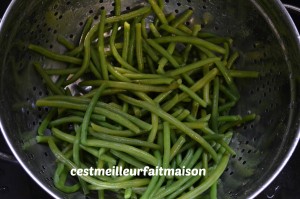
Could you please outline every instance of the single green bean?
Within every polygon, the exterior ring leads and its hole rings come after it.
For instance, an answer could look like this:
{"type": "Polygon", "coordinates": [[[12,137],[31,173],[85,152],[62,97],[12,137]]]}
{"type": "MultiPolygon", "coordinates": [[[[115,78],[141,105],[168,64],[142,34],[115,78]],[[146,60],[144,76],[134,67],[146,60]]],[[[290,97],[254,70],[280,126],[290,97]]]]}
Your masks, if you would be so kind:
{"type": "Polygon", "coordinates": [[[104,32],[106,20],[106,11],[104,10],[101,11],[101,16],[98,28],[99,29],[98,34],[98,42],[97,46],[98,50],[98,54],[101,68],[102,75],[104,80],[108,80],[109,79],[108,75],[108,71],[107,66],[104,49],[105,42],[104,44],[104,32]]]}
{"type": "Polygon", "coordinates": [[[175,76],[180,75],[184,73],[191,72],[189,71],[195,70],[199,68],[215,62],[220,60],[220,58],[216,57],[214,58],[209,58],[202,60],[186,65],[183,67],[178,68],[170,71],[167,71],[166,74],[168,76],[175,76]]]}
{"type": "Polygon", "coordinates": [[[159,149],[161,147],[156,144],[149,142],[138,139],[133,138],[129,138],[117,136],[106,134],[98,133],[91,131],[89,131],[89,135],[90,134],[93,136],[102,140],[109,141],[113,142],[126,144],[134,146],[143,146],[149,148],[155,149],[159,149]]]}
{"type": "Polygon", "coordinates": [[[137,168],[144,168],[146,165],[141,162],[137,160],[133,157],[131,156],[116,150],[110,150],[112,154],[119,158],[125,162],[126,162],[131,165],[135,166],[137,168]]]}
{"type": "Polygon", "coordinates": [[[164,147],[163,162],[163,166],[164,168],[168,168],[169,167],[170,157],[171,142],[170,139],[170,126],[168,122],[163,122],[163,133],[164,147]]]}
{"type": "Polygon", "coordinates": [[[46,73],[44,69],[42,67],[40,63],[34,63],[34,66],[36,70],[41,76],[50,90],[55,94],[61,95],[65,93],[58,87],[56,85],[46,73]]]}
{"type": "Polygon", "coordinates": [[[93,97],[90,102],[88,106],[85,114],[83,120],[81,127],[81,143],[85,143],[85,142],[87,138],[88,128],[90,121],[91,116],[93,112],[97,102],[102,93],[106,88],[106,84],[102,84],[98,89],[93,97]]]}
{"type": "Polygon", "coordinates": [[[77,71],[81,69],[79,68],[65,68],[63,69],[45,69],[45,73],[49,75],[66,75],[73,74],[77,72],[79,72],[77,71]]]}
{"type": "Polygon", "coordinates": [[[43,120],[39,127],[38,128],[38,135],[42,136],[46,130],[50,122],[57,113],[58,110],[55,108],[51,109],[50,111],[43,120]]]}
{"type": "Polygon", "coordinates": [[[152,23],[150,23],[149,28],[150,26],[151,33],[152,33],[154,37],[159,38],[157,37],[161,37],[161,35],[154,24],[152,23]]]}
{"type": "Polygon", "coordinates": [[[203,107],[206,107],[207,105],[207,103],[194,92],[189,88],[185,86],[182,83],[179,87],[179,89],[186,93],[188,95],[197,102],[203,107]]]}
{"type": "Polygon", "coordinates": [[[63,62],[70,63],[78,65],[82,64],[82,60],[78,58],[65,55],[62,55],[51,51],[47,49],[40,46],[35,45],[33,44],[29,44],[28,48],[40,54],[45,56],[46,57],[54,60],[63,62]]]}
{"type": "Polygon", "coordinates": [[[92,26],[93,21],[93,17],[88,17],[85,24],[80,38],[79,45],[79,46],[83,46],[84,45],[84,41],[88,33],[92,26]]]}
{"type": "Polygon", "coordinates": [[[231,77],[242,78],[255,78],[259,77],[259,75],[260,73],[256,71],[248,71],[242,70],[244,71],[238,70],[228,70],[228,74],[229,73],[231,77]]]}
{"type": "Polygon", "coordinates": [[[180,16],[176,18],[172,21],[171,25],[176,28],[177,27],[181,24],[184,24],[193,14],[193,10],[187,9],[187,10],[183,12],[180,16]]]}
{"type": "Polygon", "coordinates": [[[137,23],[135,27],[136,31],[136,56],[138,69],[141,73],[144,69],[144,66],[143,53],[142,40],[143,42],[142,35],[142,27],[141,23],[137,23]]]}
{"type": "Polygon", "coordinates": [[[170,161],[177,155],[179,150],[183,145],[186,141],[185,136],[183,135],[181,135],[176,142],[172,147],[170,151],[170,161]]]}
{"type": "Polygon", "coordinates": [[[124,137],[131,137],[136,135],[136,134],[128,130],[121,130],[111,129],[101,126],[97,125],[93,123],[92,122],[91,126],[93,130],[97,132],[106,134],[111,135],[119,136],[124,137]]]}
{"type": "Polygon", "coordinates": [[[219,84],[219,79],[220,78],[216,77],[213,82],[213,90],[212,105],[211,120],[212,130],[217,133],[218,133],[218,121],[217,119],[219,115],[218,108],[219,92],[219,88],[220,82],[219,84]]]}
{"type": "Polygon", "coordinates": [[[131,90],[147,92],[166,92],[170,90],[172,90],[178,87],[178,83],[176,82],[174,82],[168,86],[155,86],[139,84],[127,82],[108,81],[104,80],[89,80],[81,82],[80,81],[80,85],[83,86],[98,86],[104,84],[104,83],[108,85],[107,86],[111,88],[115,88],[131,90]]]}
{"type": "Polygon", "coordinates": [[[156,0],[148,0],[148,1],[152,8],[154,12],[162,24],[167,24],[168,22],[162,10],[157,3],[156,0]]]}
{"type": "Polygon", "coordinates": [[[131,27],[129,23],[125,21],[124,24],[124,36],[123,43],[122,54],[122,58],[125,60],[127,60],[128,55],[128,51],[130,38],[130,31],[131,27]]]}
{"type": "Polygon", "coordinates": [[[66,38],[61,35],[58,35],[57,38],[58,43],[62,44],[64,46],[69,50],[71,50],[75,48],[75,45],[71,42],[66,39],[66,38]]]}
{"type": "Polygon", "coordinates": [[[166,37],[162,37],[153,39],[155,42],[160,43],[180,42],[185,43],[189,43],[194,45],[198,45],[213,51],[223,54],[225,53],[225,49],[224,48],[196,37],[186,36],[164,36],[166,37]]]}

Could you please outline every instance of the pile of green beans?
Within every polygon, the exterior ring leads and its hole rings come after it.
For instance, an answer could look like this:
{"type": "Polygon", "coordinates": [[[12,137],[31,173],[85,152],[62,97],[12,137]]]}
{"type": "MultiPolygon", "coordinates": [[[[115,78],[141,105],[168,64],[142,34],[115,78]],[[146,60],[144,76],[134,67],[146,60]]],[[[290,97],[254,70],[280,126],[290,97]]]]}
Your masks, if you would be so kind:
{"type": "Polygon", "coordinates": [[[57,166],[54,177],[54,186],[63,192],[70,193],[82,190],[83,194],[97,193],[99,198],[103,198],[109,191],[122,198],[178,198],[183,199],[194,198],[200,195],[217,198],[217,188],[218,180],[227,166],[230,156],[236,154],[229,144],[236,126],[255,119],[256,114],[232,115],[230,111],[236,104],[240,98],[238,89],[235,83],[235,78],[256,78],[259,74],[254,71],[243,71],[234,69],[238,54],[232,47],[232,39],[203,32],[199,24],[188,26],[184,24],[193,16],[193,11],[189,9],[180,14],[165,13],[163,1],[149,0],[147,6],[125,13],[121,13],[121,0],[116,0],[114,16],[107,15],[105,10],[101,10],[100,22],[94,23],[92,18],[88,19],[82,31],[81,39],[75,43],[59,35],[57,41],[67,49],[62,55],[37,45],[29,44],[29,49],[47,58],[65,63],[66,68],[52,69],[38,62],[33,65],[42,77],[49,90],[49,96],[36,100],[37,107],[50,107],[49,111],[39,126],[36,139],[38,143],[47,143],[57,159],[57,166]],[[183,176],[179,177],[169,176],[85,176],[71,177],[69,173],[72,168],[111,168],[115,166],[126,168],[141,168],[147,165],[154,168],[158,166],[165,168],[206,168],[207,176],[183,176]],[[71,184],[66,182],[71,178],[77,182],[71,184]],[[47,129],[51,131],[50,135],[45,133],[47,129]]]}

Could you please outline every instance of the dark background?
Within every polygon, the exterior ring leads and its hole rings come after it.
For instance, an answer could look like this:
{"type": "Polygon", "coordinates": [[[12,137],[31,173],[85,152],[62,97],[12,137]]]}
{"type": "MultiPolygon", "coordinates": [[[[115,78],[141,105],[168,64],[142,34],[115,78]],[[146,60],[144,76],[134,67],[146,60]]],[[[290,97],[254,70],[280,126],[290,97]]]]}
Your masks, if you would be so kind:
{"type": "MultiPolygon", "coordinates": [[[[39,199],[51,199],[51,197],[40,188],[31,179],[21,167],[21,166],[15,163],[6,162],[0,160],[0,199],[15,199],[19,198],[26,199],[30,199],[34,198],[39,199]]],[[[300,166],[300,146],[298,146],[295,152],[290,160],[278,177],[274,180],[272,184],[265,189],[256,199],[296,199],[300,198],[300,188],[298,185],[300,181],[300,169],[298,169],[300,166]]],[[[11,153],[7,146],[0,132],[0,151],[11,153]]],[[[10,1],[11,0],[0,0],[0,17],[1,17],[10,1]]],[[[292,11],[290,13],[294,20],[294,21],[300,31],[300,14],[292,11]]],[[[283,3],[286,3],[300,7],[300,0],[282,0],[283,3]]]]}

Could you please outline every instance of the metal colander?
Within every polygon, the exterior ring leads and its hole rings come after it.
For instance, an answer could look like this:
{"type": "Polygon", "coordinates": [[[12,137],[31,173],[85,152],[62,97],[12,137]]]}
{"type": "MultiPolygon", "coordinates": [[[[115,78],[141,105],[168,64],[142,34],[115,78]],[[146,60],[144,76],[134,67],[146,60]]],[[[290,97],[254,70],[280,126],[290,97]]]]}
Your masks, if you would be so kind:
{"type": "MultiPolygon", "coordinates": [[[[240,113],[247,113],[252,112],[260,115],[257,119],[240,127],[234,136],[230,145],[238,153],[231,160],[221,179],[218,192],[220,198],[253,198],[272,181],[285,164],[293,151],[299,138],[299,65],[300,61],[299,36],[288,15],[280,2],[275,0],[165,0],[165,13],[180,13],[187,9],[193,9],[195,14],[186,24],[191,25],[199,22],[204,30],[233,38],[234,48],[239,51],[241,56],[235,66],[240,69],[260,71],[261,75],[258,79],[244,79],[237,82],[242,97],[233,112],[240,113]]],[[[37,44],[57,52],[66,51],[56,40],[57,35],[62,35],[77,43],[84,24],[89,15],[94,17],[94,23],[99,22],[100,9],[106,9],[108,14],[113,14],[114,7],[113,0],[52,0],[28,1],[14,0],[10,6],[1,24],[0,45],[1,78],[0,87],[0,101],[1,129],[14,154],[25,169],[35,181],[54,197],[61,198],[87,198],[81,193],[68,194],[62,193],[53,186],[53,176],[55,169],[55,158],[47,146],[37,144],[35,139],[37,127],[48,110],[47,108],[38,108],[34,105],[36,100],[48,94],[42,80],[32,66],[33,62],[38,61],[50,68],[65,67],[27,50],[28,43],[37,44]]],[[[125,0],[121,2],[123,12],[148,4],[143,0],[125,0]]]]}

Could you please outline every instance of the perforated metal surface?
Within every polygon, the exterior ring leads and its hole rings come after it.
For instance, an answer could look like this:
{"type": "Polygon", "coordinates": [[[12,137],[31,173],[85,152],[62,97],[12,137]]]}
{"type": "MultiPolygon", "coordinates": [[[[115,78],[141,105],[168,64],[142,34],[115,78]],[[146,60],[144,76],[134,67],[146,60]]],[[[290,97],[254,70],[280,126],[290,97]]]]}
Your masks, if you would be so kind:
{"type": "MultiPolygon", "coordinates": [[[[234,112],[243,114],[253,112],[258,114],[259,118],[255,121],[239,128],[233,139],[231,146],[237,151],[237,156],[233,157],[221,180],[219,191],[221,198],[244,198],[255,195],[279,170],[294,147],[295,140],[299,139],[298,127],[299,123],[297,92],[299,82],[299,43],[293,28],[288,25],[289,20],[276,0],[269,1],[219,0],[204,0],[200,1],[186,0],[180,0],[176,1],[166,0],[165,12],[180,13],[187,9],[193,9],[195,14],[186,25],[192,25],[199,22],[205,31],[214,32],[224,36],[232,37],[234,41],[234,48],[240,51],[241,56],[235,67],[241,69],[247,69],[260,71],[261,75],[259,79],[243,80],[237,82],[242,97],[234,112]]],[[[106,9],[108,13],[113,14],[113,1],[78,0],[70,1],[44,1],[38,3],[33,1],[27,2],[14,2],[9,14],[2,25],[0,44],[6,48],[0,48],[1,72],[0,92],[1,110],[1,124],[6,138],[24,167],[44,188],[54,196],[69,198],[85,198],[81,193],[67,195],[60,192],[54,188],[52,178],[55,166],[54,157],[46,146],[38,145],[35,140],[36,130],[44,115],[49,110],[35,107],[35,100],[48,94],[40,78],[32,67],[32,62],[39,61],[49,68],[64,67],[64,65],[44,58],[27,50],[27,45],[31,43],[38,44],[55,51],[60,52],[66,51],[56,41],[57,35],[63,35],[73,42],[78,42],[84,23],[89,16],[94,16],[94,24],[99,21],[100,9],[106,9]]],[[[146,5],[145,1],[122,1],[122,12],[146,5]]]]}

